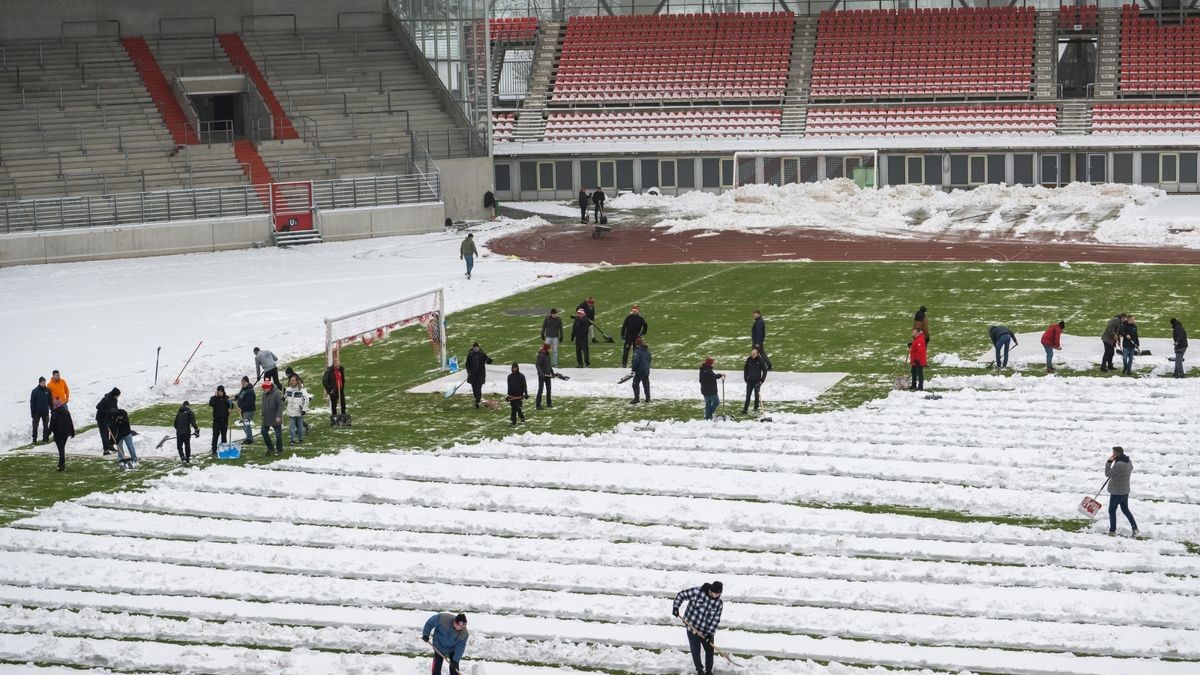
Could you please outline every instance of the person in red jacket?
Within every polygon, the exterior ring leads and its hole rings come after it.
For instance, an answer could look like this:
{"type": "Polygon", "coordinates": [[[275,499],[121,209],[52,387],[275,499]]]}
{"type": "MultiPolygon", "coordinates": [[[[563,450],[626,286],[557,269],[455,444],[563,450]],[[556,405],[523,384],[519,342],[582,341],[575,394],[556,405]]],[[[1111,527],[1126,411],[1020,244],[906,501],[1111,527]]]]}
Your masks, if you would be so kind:
{"type": "Polygon", "coordinates": [[[924,375],[923,370],[927,362],[927,348],[925,335],[920,328],[914,328],[912,341],[909,350],[909,360],[911,367],[910,390],[923,390],[924,375]]]}
{"type": "Polygon", "coordinates": [[[1046,357],[1046,373],[1052,373],[1056,372],[1053,366],[1053,352],[1057,350],[1061,351],[1061,338],[1063,330],[1065,327],[1065,321],[1060,321],[1054,324],[1051,324],[1041,337],[1041,343],[1045,349],[1046,357]]]}

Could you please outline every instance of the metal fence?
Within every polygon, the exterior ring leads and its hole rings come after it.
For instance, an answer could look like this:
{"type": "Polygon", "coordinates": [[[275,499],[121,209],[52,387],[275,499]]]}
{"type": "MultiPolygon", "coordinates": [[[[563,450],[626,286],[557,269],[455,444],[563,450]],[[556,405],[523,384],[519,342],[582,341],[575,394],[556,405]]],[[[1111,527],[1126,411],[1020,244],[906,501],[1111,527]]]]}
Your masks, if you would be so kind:
{"type": "MultiPolygon", "coordinates": [[[[233,186],[134,193],[24,200],[0,203],[0,232],[10,233],[150,223],[264,215],[269,212],[264,198],[271,192],[269,186],[233,186]]],[[[437,201],[441,199],[439,176],[435,173],[417,172],[411,174],[313,181],[314,206],[318,209],[336,209],[396,205],[437,201]]]]}

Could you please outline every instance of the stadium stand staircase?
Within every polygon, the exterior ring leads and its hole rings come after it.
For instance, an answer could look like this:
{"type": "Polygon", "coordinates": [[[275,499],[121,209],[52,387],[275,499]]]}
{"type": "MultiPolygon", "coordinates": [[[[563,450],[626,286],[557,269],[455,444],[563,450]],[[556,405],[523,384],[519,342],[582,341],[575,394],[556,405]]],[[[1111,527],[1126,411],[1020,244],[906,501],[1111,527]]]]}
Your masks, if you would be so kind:
{"type": "Polygon", "coordinates": [[[143,37],[122,37],[122,42],[156,107],[162,116],[163,122],[177,145],[197,144],[198,140],[194,131],[189,124],[183,110],[175,99],[170,86],[147,42],[143,37]]]}
{"type": "Polygon", "coordinates": [[[147,44],[151,47],[160,69],[168,79],[179,76],[222,75],[238,73],[218,43],[216,36],[180,35],[172,36],[160,36],[147,40],[147,44]]]}
{"type": "Polygon", "coordinates": [[[812,55],[816,44],[817,22],[816,17],[806,16],[797,16],[795,22],[789,68],[789,81],[782,110],[781,125],[781,135],[796,137],[804,135],[812,64],[812,55]]]}
{"type": "Polygon", "coordinates": [[[555,65],[560,57],[565,24],[557,21],[541,21],[537,45],[527,93],[513,125],[511,137],[514,142],[534,142],[543,140],[546,126],[545,109],[555,65]]]}
{"type": "Polygon", "coordinates": [[[1088,101],[1083,99],[1059,101],[1056,134],[1061,135],[1085,135],[1092,133],[1092,115],[1088,101]]]}
{"type": "Polygon", "coordinates": [[[218,39],[229,60],[238,71],[244,73],[252,82],[272,115],[272,132],[275,137],[282,140],[297,139],[299,136],[265,77],[246,48],[239,34],[228,33],[218,35],[218,39]]]}
{"type": "Polygon", "coordinates": [[[2,44],[8,68],[0,70],[0,197],[16,199],[147,191],[234,184],[243,182],[231,148],[177,146],[120,40],[114,37],[38,42],[7,42],[2,44]]]}
{"type": "Polygon", "coordinates": [[[1121,9],[1100,9],[1098,13],[1099,29],[1097,47],[1098,72],[1094,92],[1094,99],[1111,99],[1116,97],[1119,84],[1121,37],[1121,9]]]}
{"type": "Polygon", "coordinates": [[[1059,19],[1057,14],[1050,12],[1038,12],[1035,21],[1034,52],[1034,97],[1039,100],[1057,99],[1057,67],[1058,53],[1057,30],[1059,19]]]}

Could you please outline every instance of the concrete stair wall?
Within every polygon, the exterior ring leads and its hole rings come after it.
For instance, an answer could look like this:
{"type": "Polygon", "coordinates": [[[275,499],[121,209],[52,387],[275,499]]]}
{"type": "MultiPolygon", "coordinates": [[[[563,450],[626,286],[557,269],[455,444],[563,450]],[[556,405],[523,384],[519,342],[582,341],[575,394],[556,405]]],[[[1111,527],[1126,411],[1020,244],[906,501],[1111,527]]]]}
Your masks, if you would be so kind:
{"type": "Polygon", "coordinates": [[[781,135],[797,137],[804,135],[813,55],[815,50],[817,30],[817,17],[797,16],[794,27],[788,84],[782,109],[781,126],[781,135]]]}
{"type": "Polygon", "coordinates": [[[512,136],[513,142],[536,142],[544,139],[546,123],[545,112],[552,82],[552,77],[560,56],[566,27],[565,22],[541,21],[527,93],[517,114],[512,136]]]}

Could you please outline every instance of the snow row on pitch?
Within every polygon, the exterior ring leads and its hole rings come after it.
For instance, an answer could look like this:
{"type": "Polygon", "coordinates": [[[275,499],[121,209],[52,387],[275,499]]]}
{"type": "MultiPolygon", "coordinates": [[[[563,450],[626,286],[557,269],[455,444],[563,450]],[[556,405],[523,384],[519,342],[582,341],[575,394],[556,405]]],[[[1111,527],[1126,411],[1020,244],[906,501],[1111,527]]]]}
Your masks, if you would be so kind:
{"type": "MultiPolygon", "coordinates": [[[[405,456],[402,461],[363,452],[359,455],[323,456],[311,460],[272,464],[273,473],[286,473],[287,469],[319,475],[327,489],[341,479],[355,485],[366,480],[469,484],[482,487],[538,487],[624,494],[689,496],[788,503],[863,504],[944,510],[999,517],[1029,517],[1068,520],[1077,519],[1078,492],[918,483],[898,477],[866,478],[822,475],[778,474],[733,470],[675,467],[669,470],[636,463],[544,462],[527,460],[442,457],[417,453],[405,456]],[[345,457],[366,457],[350,465],[345,457]]],[[[1137,510],[1143,522],[1154,523],[1153,531],[1188,540],[1200,540],[1200,504],[1139,501],[1137,510]]]]}
{"type": "MultiPolygon", "coordinates": [[[[876,536],[948,541],[1052,544],[1083,549],[1127,551],[1153,551],[1184,556],[1188,551],[1176,542],[1135,541],[1066,532],[912,517],[894,514],[874,514],[762,502],[734,501],[713,498],[623,494],[558,489],[440,484],[435,491],[423,482],[324,476],[262,468],[216,467],[173,480],[168,476],[146,495],[175,488],[219,495],[219,499],[204,493],[192,503],[216,502],[242,495],[316,501],[331,508],[351,508],[351,503],[393,505],[399,518],[407,508],[427,507],[427,520],[447,509],[498,512],[526,516],[568,516],[636,525],[671,525],[702,533],[714,528],[743,532],[793,535],[805,533],[843,534],[852,537],[876,536]]],[[[113,495],[97,493],[84,498],[83,503],[97,505],[160,502],[136,492],[113,495]]],[[[150,510],[189,508],[183,504],[151,506],[150,510]]],[[[1188,569],[1196,569],[1188,557],[1188,569]]]]}
{"type": "MultiPolygon", "coordinates": [[[[851,558],[843,545],[824,545],[824,537],[802,537],[817,544],[816,550],[805,541],[790,553],[685,547],[661,542],[641,543],[620,539],[559,539],[551,549],[537,545],[545,539],[509,534],[497,536],[475,527],[464,527],[461,533],[410,532],[397,529],[379,530],[317,526],[289,523],[205,518],[93,508],[89,514],[54,509],[19,523],[20,528],[95,535],[323,548],[435,553],[450,550],[460,554],[500,556],[516,560],[542,560],[566,564],[594,563],[616,567],[635,567],[664,570],[713,569],[742,574],[854,580],[887,579],[901,581],[929,580],[947,583],[1086,589],[1111,589],[1107,579],[1079,574],[1077,569],[1057,566],[1052,560],[1032,570],[1025,568],[1030,550],[1019,551],[1027,557],[1013,556],[1005,565],[984,567],[977,564],[877,557],[851,558]]],[[[1188,595],[1200,595],[1200,577],[1154,572],[1128,572],[1122,576],[1122,589],[1135,592],[1167,592],[1188,595]]],[[[1059,549],[1053,554],[1056,559],[1068,552],[1059,549]]],[[[973,557],[969,562],[986,562],[973,557]]]]}
{"type": "MultiPolygon", "coordinates": [[[[935,647],[835,638],[816,639],[802,635],[742,631],[722,630],[724,647],[736,653],[798,659],[811,658],[856,663],[875,663],[898,666],[980,670],[988,658],[993,672],[1019,668],[1021,672],[1090,673],[1121,672],[1116,664],[1123,662],[1144,672],[1185,673],[1181,663],[1163,670],[1152,661],[1079,656],[1071,654],[939,646],[935,647]]],[[[681,628],[675,625],[639,625],[635,622],[604,624],[588,621],[475,613],[476,621],[488,627],[488,635],[495,640],[593,642],[646,649],[673,649],[681,628]]],[[[417,641],[415,632],[395,636],[399,644],[378,640],[395,634],[388,628],[397,625],[416,625],[426,613],[355,607],[310,607],[288,604],[240,603],[261,617],[277,610],[299,616],[322,616],[342,628],[325,632],[326,640],[304,630],[318,648],[360,650],[364,643],[377,642],[373,649],[400,650],[417,641]],[[352,617],[369,625],[350,628],[356,621],[352,617]]],[[[91,631],[98,637],[121,632],[117,625],[134,625],[126,637],[136,638],[148,633],[169,640],[239,642],[238,636],[249,635],[244,641],[263,646],[288,646],[296,631],[294,624],[282,624],[288,629],[272,632],[275,621],[259,619],[250,621],[226,614],[209,632],[203,620],[180,621],[139,616],[139,622],[104,621],[91,631]],[[230,620],[247,626],[230,625],[230,620]]],[[[140,605],[167,615],[178,613],[178,600],[169,596],[117,596],[111,596],[113,604],[140,605]],[[166,606],[155,609],[155,602],[166,606]]],[[[1173,653],[1180,643],[1195,643],[1194,633],[1160,634],[1156,645],[1173,653]]],[[[197,614],[223,614],[220,601],[204,597],[193,599],[197,614]]],[[[1078,627],[1067,624],[1058,627],[1042,626],[1049,634],[1061,633],[1068,644],[1079,643],[1089,632],[1069,636],[1078,627]]],[[[82,631],[68,622],[45,620],[44,625],[24,626],[30,630],[82,631]]],[[[487,650],[482,657],[508,660],[522,657],[497,647],[496,651],[487,650]]],[[[68,593],[49,590],[50,596],[37,602],[56,601],[74,605],[68,593]]],[[[86,607],[104,606],[98,593],[87,593],[86,607]]],[[[1119,634],[1136,641],[1144,630],[1123,631],[1119,634]]],[[[1006,626],[995,624],[982,629],[989,633],[1006,626]]],[[[0,586],[0,594],[9,597],[8,589],[0,586]]],[[[1111,628],[1103,627],[1096,630],[1117,634],[1111,628]]],[[[582,598],[571,598],[576,602],[587,602],[582,598]]]]}
{"type": "MultiPolygon", "coordinates": [[[[937,483],[973,487],[1021,488],[1032,483],[1044,490],[1073,493],[1096,477],[1096,462],[1086,470],[1023,466],[994,462],[975,464],[910,461],[904,453],[869,458],[843,457],[832,454],[797,454],[775,453],[760,445],[756,451],[732,452],[707,445],[688,449],[659,450],[656,440],[648,439],[634,447],[614,444],[581,448],[552,445],[516,446],[503,442],[484,442],[476,445],[458,446],[439,452],[441,456],[552,462],[589,462],[676,468],[711,468],[785,475],[804,475],[873,478],[884,475],[890,479],[916,483],[937,483]]],[[[1186,504],[1200,504],[1200,478],[1150,474],[1138,476],[1139,491],[1160,500],[1186,504]]]]}
{"type": "MultiPolygon", "coordinates": [[[[572,592],[654,596],[674,587],[685,587],[697,570],[661,570],[630,567],[621,569],[620,584],[612,581],[612,568],[602,565],[527,561],[485,556],[467,558],[451,557],[430,570],[428,553],[325,549],[207,542],[192,542],[36,532],[7,532],[0,559],[13,563],[63,564],[67,555],[113,560],[132,574],[173,573],[172,565],[223,570],[236,569],[322,578],[327,586],[345,586],[348,591],[376,584],[381,592],[416,583],[518,590],[531,589],[572,592]]],[[[1195,598],[1168,593],[1136,593],[1118,590],[1010,587],[973,584],[881,580],[871,581],[733,574],[705,569],[704,574],[721,574],[728,584],[738,586],[740,601],[764,605],[805,605],[947,615],[1134,625],[1189,629],[1200,628],[1200,618],[1194,614],[1195,598]],[[1115,603],[1129,607],[1118,620],[1106,616],[1103,611],[1115,603]]],[[[0,573],[8,583],[54,584],[42,571],[0,573]]],[[[90,576],[63,576],[63,585],[88,583],[90,576]]]]}
{"type": "MultiPolygon", "coordinates": [[[[207,493],[154,488],[148,492],[89,496],[90,507],[64,502],[16,524],[21,527],[103,534],[146,531],[148,535],[180,527],[174,520],[193,516],[221,523],[271,523],[271,528],[260,538],[249,538],[253,543],[275,543],[295,532],[312,546],[384,548],[398,532],[491,537],[504,541],[516,539],[556,539],[565,544],[577,540],[640,543],[689,551],[716,549],[730,551],[880,559],[963,562],[1165,574],[1178,578],[1200,576],[1200,561],[1187,554],[1181,545],[1148,540],[1100,539],[1053,530],[1032,530],[1036,533],[1059,533],[1062,537],[1042,543],[1005,535],[1016,527],[963,523],[969,534],[944,540],[889,536],[887,532],[854,534],[846,523],[828,522],[821,511],[808,509],[826,527],[789,533],[742,531],[713,527],[702,531],[670,525],[637,525],[564,515],[523,513],[515,514],[456,508],[407,507],[389,504],[362,504],[224,494],[218,503],[207,493]],[[1082,544],[1107,543],[1109,547],[1087,547],[1082,544]],[[164,518],[164,524],[141,518],[164,518]]],[[[934,523],[948,522],[902,516],[845,512],[902,527],[910,522],[920,535],[927,521],[934,523]]],[[[244,541],[248,540],[214,534],[211,541],[244,541]]]]}

